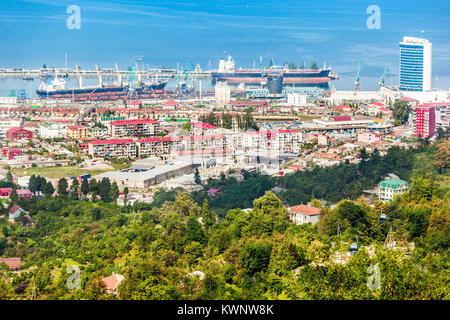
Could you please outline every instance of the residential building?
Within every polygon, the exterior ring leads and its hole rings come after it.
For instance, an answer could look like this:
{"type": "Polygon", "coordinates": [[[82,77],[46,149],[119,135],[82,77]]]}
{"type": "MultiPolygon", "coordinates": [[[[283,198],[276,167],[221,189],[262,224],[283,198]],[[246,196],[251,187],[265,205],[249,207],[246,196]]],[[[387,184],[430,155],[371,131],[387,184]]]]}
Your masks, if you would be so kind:
{"type": "Polygon", "coordinates": [[[322,211],[318,208],[313,207],[305,205],[296,205],[298,206],[289,207],[288,210],[290,214],[290,220],[294,223],[298,225],[310,223],[315,224],[319,221],[320,211],[322,211]]]}
{"type": "Polygon", "coordinates": [[[101,280],[105,286],[105,288],[106,292],[111,293],[117,295],[118,291],[118,288],[120,284],[125,278],[123,275],[113,273],[111,276],[101,279],[101,280]]]}
{"type": "Polygon", "coordinates": [[[231,89],[229,85],[225,82],[218,82],[215,86],[215,94],[216,104],[220,106],[224,106],[228,104],[230,104],[229,103],[231,99],[231,89]]]}
{"type": "Polygon", "coordinates": [[[108,136],[108,129],[105,127],[106,128],[94,127],[90,129],[90,136],[93,138],[103,138],[108,136]]]}
{"type": "Polygon", "coordinates": [[[33,137],[33,132],[29,130],[19,127],[15,127],[10,129],[6,132],[6,137],[11,140],[30,139],[34,138],[33,137]]]}
{"type": "Polygon", "coordinates": [[[85,139],[89,138],[89,128],[78,125],[70,125],[72,126],[67,126],[67,135],[72,139],[77,140],[81,139],[85,139]]]}
{"type": "Polygon", "coordinates": [[[8,130],[15,127],[19,127],[22,125],[22,121],[21,119],[3,118],[4,119],[0,119],[0,138],[5,138],[8,130]]]}
{"type": "Polygon", "coordinates": [[[402,42],[400,42],[400,84],[399,89],[406,91],[431,91],[432,60],[432,43],[425,39],[410,37],[404,37],[402,42]]]}
{"type": "Polygon", "coordinates": [[[18,271],[22,263],[20,257],[15,257],[13,258],[0,258],[0,264],[5,263],[8,267],[14,271],[18,271]]]}
{"type": "Polygon", "coordinates": [[[408,183],[405,180],[389,178],[379,183],[378,188],[379,186],[379,200],[382,201],[391,201],[393,200],[395,196],[402,194],[408,191],[409,187],[408,183]]]}
{"type": "Polygon", "coordinates": [[[341,161],[339,154],[333,153],[319,152],[314,155],[312,162],[320,166],[331,166],[339,164],[341,161]]]}
{"type": "Polygon", "coordinates": [[[94,141],[89,143],[88,152],[95,158],[135,158],[137,155],[137,150],[136,141],[129,139],[113,139],[111,140],[100,140],[94,141]]]}
{"type": "Polygon", "coordinates": [[[4,148],[2,148],[2,155],[3,157],[9,159],[7,160],[11,160],[18,156],[21,156],[21,150],[20,148],[6,147],[4,148]]]}
{"type": "Polygon", "coordinates": [[[287,130],[283,130],[265,131],[248,131],[243,133],[242,138],[242,147],[247,150],[252,150],[256,151],[261,150],[271,150],[281,152],[298,152],[301,146],[303,137],[302,136],[302,132],[298,130],[286,129],[287,130]]]}
{"type": "Polygon", "coordinates": [[[171,152],[174,141],[173,137],[154,137],[150,138],[145,138],[137,140],[138,154],[139,157],[148,156],[157,156],[165,154],[169,154],[171,152]]]}
{"type": "Polygon", "coordinates": [[[141,137],[156,136],[156,134],[160,132],[160,122],[152,119],[134,119],[132,120],[119,120],[110,122],[110,133],[112,137],[121,137],[132,136],[141,137]]]}
{"type": "Polygon", "coordinates": [[[13,205],[9,211],[9,219],[14,220],[18,218],[22,213],[24,214],[28,213],[26,211],[19,206],[17,205],[13,205]]]}
{"type": "Polygon", "coordinates": [[[53,138],[62,138],[66,137],[67,130],[65,125],[62,123],[58,123],[44,122],[39,128],[39,135],[44,139],[48,138],[52,139],[53,138]]]}
{"type": "Polygon", "coordinates": [[[435,133],[435,125],[436,127],[435,118],[435,107],[431,105],[419,105],[411,109],[413,112],[413,132],[414,136],[423,137],[421,138],[432,137],[435,133]]]}
{"type": "Polygon", "coordinates": [[[358,143],[366,144],[370,144],[381,140],[381,136],[377,133],[373,132],[358,132],[357,139],[358,143]]]}
{"type": "Polygon", "coordinates": [[[287,103],[291,105],[298,106],[302,106],[306,105],[307,101],[307,96],[306,94],[298,93],[290,93],[288,94],[287,95],[287,103]]]}

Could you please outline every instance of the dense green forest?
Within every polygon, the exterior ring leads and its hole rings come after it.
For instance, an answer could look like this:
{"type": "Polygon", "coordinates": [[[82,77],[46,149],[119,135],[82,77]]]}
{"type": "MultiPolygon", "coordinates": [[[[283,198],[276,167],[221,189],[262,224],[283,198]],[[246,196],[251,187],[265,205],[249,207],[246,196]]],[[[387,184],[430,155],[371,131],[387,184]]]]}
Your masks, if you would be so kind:
{"type": "MultiPolygon", "coordinates": [[[[225,178],[203,182],[209,186],[221,187],[224,192],[216,198],[208,199],[197,193],[191,194],[178,190],[157,192],[153,205],[119,206],[115,204],[118,194],[117,186],[105,180],[98,184],[85,182],[66,193],[62,180],[58,188],[58,197],[52,197],[49,193],[42,198],[4,200],[3,215],[16,203],[28,212],[34,224],[30,227],[19,222],[11,223],[5,218],[0,219],[0,257],[21,257],[24,263],[19,272],[13,272],[4,264],[0,265],[0,299],[394,299],[449,299],[450,225],[448,182],[448,156],[441,151],[448,146],[447,141],[431,146],[423,146],[415,150],[391,149],[385,157],[370,154],[358,165],[345,164],[332,168],[313,170],[275,179],[245,172],[245,180],[239,183],[225,178]],[[372,207],[360,195],[362,189],[373,187],[380,177],[391,171],[410,182],[410,191],[390,203],[375,202],[372,207]],[[321,208],[321,218],[317,225],[295,225],[289,222],[289,214],[283,202],[294,204],[314,198],[339,203],[332,209],[313,200],[313,204],[321,208]],[[107,293],[100,279],[114,273],[125,276],[116,295],[107,293]],[[79,266],[81,279],[80,288],[69,289],[67,282],[72,275],[66,270],[73,265],[79,266]],[[380,271],[380,286],[374,289],[367,286],[370,266],[377,266],[380,271]],[[275,184],[288,190],[278,195],[269,191],[275,184]],[[354,254],[349,253],[350,243],[357,243],[360,249],[354,254]],[[195,271],[204,272],[204,279],[190,274],[195,271]],[[387,222],[379,221],[381,212],[387,215],[387,222]],[[240,208],[253,208],[245,213],[240,208]]],[[[35,177],[32,183],[35,190],[47,186],[35,177]]]]}

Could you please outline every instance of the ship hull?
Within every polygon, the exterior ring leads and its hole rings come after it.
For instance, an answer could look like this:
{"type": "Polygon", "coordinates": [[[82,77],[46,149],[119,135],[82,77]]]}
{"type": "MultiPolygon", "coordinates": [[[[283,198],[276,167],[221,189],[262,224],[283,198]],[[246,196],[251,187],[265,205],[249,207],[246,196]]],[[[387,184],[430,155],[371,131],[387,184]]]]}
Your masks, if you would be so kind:
{"type": "Polygon", "coordinates": [[[264,70],[262,77],[260,70],[239,70],[234,72],[213,72],[212,75],[213,83],[220,81],[225,81],[230,84],[239,84],[243,83],[247,85],[259,85],[267,83],[267,76],[276,75],[283,77],[283,86],[295,86],[308,87],[312,86],[325,87],[329,85],[330,81],[336,79],[334,74],[330,74],[330,70],[280,70],[282,71],[264,70]]]}
{"type": "MultiPolygon", "coordinates": [[[[35,90],[38,96],[43,99],[73,99],[77,101],[94,101],[98,100],[107,101],[124,99],[128,98],[128,88],[123,86],[111,86],[109,87],[76,88],[71,89],[57,90],[53,91],[35,90]]],[[[146,86],[145,88],[136,88],[133,93],[133,96],[139,99],[142,98],[153,98],[153,96],[163,93],[167,82],[163,82],[158,84],[146,86]]]]}

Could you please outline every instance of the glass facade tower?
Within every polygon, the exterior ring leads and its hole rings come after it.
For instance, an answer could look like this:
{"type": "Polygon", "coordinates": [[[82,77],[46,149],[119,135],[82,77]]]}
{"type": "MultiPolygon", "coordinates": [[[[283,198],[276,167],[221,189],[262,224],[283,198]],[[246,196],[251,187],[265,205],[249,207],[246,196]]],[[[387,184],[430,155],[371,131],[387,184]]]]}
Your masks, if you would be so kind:
{"type": "Polygon", "coordinates": [[[404,37],[402,42],[400,42],[400,90],[409,91],[431,91],[432,47],[432,43],[425,39],[408,37],[404,37]]]}

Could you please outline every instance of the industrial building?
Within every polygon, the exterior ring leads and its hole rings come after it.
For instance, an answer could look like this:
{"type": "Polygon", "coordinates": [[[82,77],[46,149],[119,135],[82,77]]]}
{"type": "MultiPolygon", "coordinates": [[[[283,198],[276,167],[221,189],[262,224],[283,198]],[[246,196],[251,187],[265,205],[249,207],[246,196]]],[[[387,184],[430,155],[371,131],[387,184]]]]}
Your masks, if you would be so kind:
{"type": "Polygon", "coordinates": [[[153,185],[159,184],[171,178],[186,174],[192,173],[197,166],[193,164],[179,161],[170,161],[163,165],[157,166],[150,163],[141,162],[130,168],[120,171],[112,171],[103,173],[93,177],[95,179],[99,181],[104,178],[108,178],[112,182],[116,182],[120,187],[137,188],[147,188],[153,185]]]}

